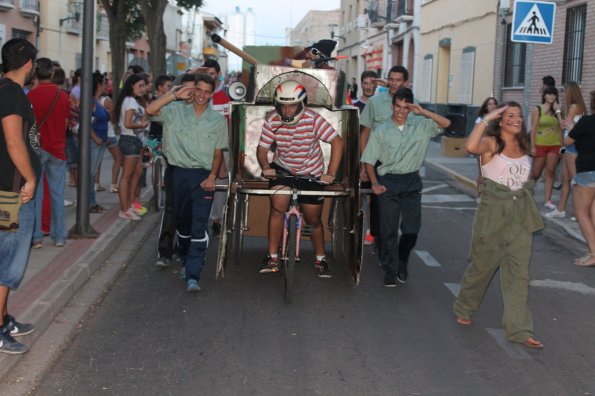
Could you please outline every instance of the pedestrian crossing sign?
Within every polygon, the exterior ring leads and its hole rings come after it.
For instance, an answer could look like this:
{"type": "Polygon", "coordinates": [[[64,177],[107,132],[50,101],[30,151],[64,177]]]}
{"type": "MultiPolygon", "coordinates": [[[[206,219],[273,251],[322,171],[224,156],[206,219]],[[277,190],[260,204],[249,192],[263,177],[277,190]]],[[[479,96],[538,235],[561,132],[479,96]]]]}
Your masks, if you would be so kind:
{"type": "Polygon", "coordinates": [[[551,44],[553,40],[553,35],[555,14],[556,4],[552,2],[536,1],[523,1],[517,0],[514,4],[512,32],[511,37],[511,41],[516,42],[551,44]]]}

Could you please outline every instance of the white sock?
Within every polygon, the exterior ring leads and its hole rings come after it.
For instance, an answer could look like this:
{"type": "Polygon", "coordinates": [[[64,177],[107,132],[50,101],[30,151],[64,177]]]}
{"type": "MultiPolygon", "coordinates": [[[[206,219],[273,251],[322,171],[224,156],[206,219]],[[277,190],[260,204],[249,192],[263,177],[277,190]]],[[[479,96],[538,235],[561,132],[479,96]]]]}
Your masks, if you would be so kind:
{"type": "Polygon", "coordinates": [[[325,255],[321,255],[321,256],[316,255],[315,258],[317,261],[322,261],[325,257],[325,255]]]}
{"type": "Polygon", "coordinates": [[[269,254],[272,259],[274,259],[278,258],[278,254],[276,253],[272,254],[269,254]]]}

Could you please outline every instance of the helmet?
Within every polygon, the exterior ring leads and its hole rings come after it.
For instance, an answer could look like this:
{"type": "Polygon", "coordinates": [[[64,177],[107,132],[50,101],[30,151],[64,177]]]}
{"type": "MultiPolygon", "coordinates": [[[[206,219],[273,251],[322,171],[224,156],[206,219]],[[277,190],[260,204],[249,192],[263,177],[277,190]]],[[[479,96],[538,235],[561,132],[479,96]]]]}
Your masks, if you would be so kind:
{"type": "Polygon", "coordinates": [[[275,91],[274,95],[275,109],[283,124],[291,125],[297,123],[301,116],[305,110],[304,102],[306,98],[306,91],[303,85],[294,80],[287,80],[278,85],[275,91]],[[284,117],[281,108],[282,105],[291,104],[295,104],[299,103],[296,113],[293,117],[284,117]]]}

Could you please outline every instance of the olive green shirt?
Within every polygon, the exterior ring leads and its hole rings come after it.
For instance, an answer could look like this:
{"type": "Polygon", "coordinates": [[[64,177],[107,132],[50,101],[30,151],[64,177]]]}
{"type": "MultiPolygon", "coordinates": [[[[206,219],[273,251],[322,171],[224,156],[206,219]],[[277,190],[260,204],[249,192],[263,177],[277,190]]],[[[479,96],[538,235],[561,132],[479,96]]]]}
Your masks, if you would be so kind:
{"type": "Polygon", "coordinates": [[[173,102],[161,108],[159,116],[151,116],[151,121],[161,122],[163,126],[163,133],[162,150],[170,164],[184,168],[199,168],[211,170],[214,153],[216,149],[226,149],[228,144],[228,126],[225,117],[214,110],[209,106],[200,117],[196,116],[193,105],[182,102],[173,102]]]}
{"type": "Polygon", "coordinates": [[[373,130],[379,125],[385,121],[391,118],[393,110],[392,101],[392,97],[388,91],[377,94],[371,97],[366,105],[360,115],[360,125],[367,127],[373,130]]]}
{"type": "Polygon", "coordinates": [[[403,174],[418,171],[423,163],[426,155],[430,140],[441,133],[441,128],[431,119],[410,113],[402,129],[397,126],[391,118],[387,120],[373,129],[361,158],[361,162],[375,165],[377,160],[381,162],[377,169],[378,175],[383,176],[387,174],[403,174]]]}

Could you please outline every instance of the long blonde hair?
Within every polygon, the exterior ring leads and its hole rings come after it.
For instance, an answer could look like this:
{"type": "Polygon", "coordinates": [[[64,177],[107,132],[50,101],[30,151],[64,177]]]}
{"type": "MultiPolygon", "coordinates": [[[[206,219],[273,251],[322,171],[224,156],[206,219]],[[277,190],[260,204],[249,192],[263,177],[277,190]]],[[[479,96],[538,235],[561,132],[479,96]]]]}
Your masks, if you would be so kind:
{"type": "Polygon", "coordinates": [[[587,114],[585,102],[584,102],[581,90],[579,86],[576,82],[573,81],[566,84],[564,88],[564,96],[565,114],[568,114],[570,109],[571,105],[575,105],[577,109],[577,115],[583,115],[587,114]]]}

